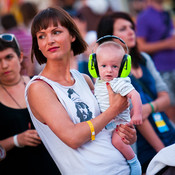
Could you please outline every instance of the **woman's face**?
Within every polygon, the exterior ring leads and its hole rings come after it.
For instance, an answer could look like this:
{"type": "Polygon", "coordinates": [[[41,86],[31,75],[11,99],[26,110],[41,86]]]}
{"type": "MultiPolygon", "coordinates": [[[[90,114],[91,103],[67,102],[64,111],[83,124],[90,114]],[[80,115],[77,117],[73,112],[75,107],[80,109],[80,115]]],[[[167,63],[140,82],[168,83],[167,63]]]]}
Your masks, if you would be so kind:
{"type": "Polygon", "coordinates": [[[15,81],[15,79],[19,79],[21,67],[20,63],[22,62],[22,55],[21,58],[18,57],[15,51],[11,48],[8,48],[2,51],[0,51],[0,81],[3,82],[15,81]]]}
{"type": "Polygon", "coordinates": [[[64,27],[59,24],[61,23],[58,23],[58,26],[54,27],[56,26],[50,25],[47,29],[43,29],[36,33],[39,48],[43,55],[48,59],[63,59],[66,55],[70,55],[71,51],[71,44],[75,39],[75,38],[71,36],[67,28],[64,27]]]}
{"type": "Polygon", "coordinates": [[[129,47],[127,48],[131,48],[135,46],[136,44],[136,37],[135,32],[134,30],[131,22],[127,20],[120,18],[118,19],[116,19],[114,23],[114,31],[113,29],[114,33],[112,33],[116,36],[117,36],[123,40],[124,40],[126,44],[129,47]]]}

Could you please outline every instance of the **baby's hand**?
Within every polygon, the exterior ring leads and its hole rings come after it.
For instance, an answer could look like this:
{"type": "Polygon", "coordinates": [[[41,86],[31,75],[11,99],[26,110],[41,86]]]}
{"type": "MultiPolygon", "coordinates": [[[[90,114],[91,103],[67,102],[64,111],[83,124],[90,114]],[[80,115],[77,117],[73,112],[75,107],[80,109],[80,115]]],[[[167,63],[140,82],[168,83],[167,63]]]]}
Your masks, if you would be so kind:
{"type": "Polygon", "coordinates": [[[142,115],[133,115],[131,120],[130,123],[134,125],[141,125],[142,123],[142,115]]]}

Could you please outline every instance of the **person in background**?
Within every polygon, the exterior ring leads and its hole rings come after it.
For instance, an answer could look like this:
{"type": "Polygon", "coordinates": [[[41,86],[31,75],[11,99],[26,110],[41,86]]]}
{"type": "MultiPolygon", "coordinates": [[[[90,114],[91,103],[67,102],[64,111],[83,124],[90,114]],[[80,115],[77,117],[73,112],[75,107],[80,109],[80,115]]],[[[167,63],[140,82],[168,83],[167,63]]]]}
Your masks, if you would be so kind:
{"type": "Polygon", "coordinates": [[[79,14],[83,15],[87,23],[87,31],[96,31],[98,24],[102,16],[106,14],[107,13],[111,12],[112,10],[109,5],[109,2],[106,0],[93,0],[95,1],[89,0],[85,0],[83,6],[78,9],[77,10],[79,14]]]}
{"type": "Polygon", "coordinates": [[[91,77],[90,73],[89,75],[88,67],[88,63],[89,55],[90,55],[92,51],[92,47],[93,47],[97,38],[96,33],[96,31],[88,31],[87,28],[87,22],[83,15],[77,12],[75,15],[71,15],[81,34],[83,38],[86,42],[88,45],[87,49],[84,53],[80,54],[75,57],[76,58],[77,68],[80,71],[78,72],[84,73],[90,76],[91,77]]]}
{"type": "Polygon", "coordinates": [[[77,0],[51,0],[50,2],[50,6],[54,7],[57,6],[61,7],[62,8],[71,15],[71,16],[76,14],[77,13],[77,9],[76,4],[77,0]]]}
{"type": "Polygon", "coordinates": [[[168,93],[168,89],[165,83],[159,73],[155,67],[153,62],[151,58],[147,53],[139,52],[136,41],[135,24],[129,14],[122,12],[115,12],[102,18],[99,24],[97,32],[97,38],[107,35],[114,35],[120,38],[125,42],[129,49],[129,53],[132,59],[131,75],[129,75],[132,84],[139,93],[142,101],[142,112],[143,122],[141,126],[136,126],[137,132],[137,140],[136,144],[137,148],[137,155],[142,167],[142,173],[145,174],[148,165],[151,160],[155,155],[158,152],[164,147],[175,143],[175,130],[172,126],[167,116],[164,112],[170,104],[170,101],[168,93]]]}
{"type": "MultiPolygon", "coordinates": [[[[31,24],[34,17],[38,12],[38,5],[33,2],[23,2],[20,4],[20,8],[19,8],[22,15],[23,21],[23,27],[26,29],[30,36],[31,36],[31,24]]],[[[32,72],[31,76],[32,74],[34,75],[39,74],[43,69],[45,65],[43,64],[42,66],[37,63],[39,62],[33,61],[35,62],[31,65],[32,67],[32,72]]],[[[31,62],[31,57],[30,60],[31,62]]],[[[30,50],[31,52],[31,49],[30,50]]]]}
{"type": "MultiPolygon", "coordinates": [[[[109,123],[104,128],[108,130],[113,131],[112,138],[112,144],[123,154],[127,161],[130,166],[131,171],[130,175],[141,175],[141,166],[134,152],[130,146],[125,144],[122,140],[117,133],[116,127],[121,124],[131,123],[135,125],[139,125],[142,124],[142,105],[139,93],[136,91],[132,85],[129,77],[122,77],[124,76],[122,72],[124,62],[123,62],[126,58],[125,50],[121,45],[116,42],[112,41],[107,41],[98,46],[95,53],[96,57],[97,64],[98,66],[96,68],[99,75],[95,83],[94,94],[97,99],[101,112],[104,112],[109,106],[109,97],[108,92],[106,87],[106,83],[110,83],[111,87],[115,93],[119,93],[120,95],[128,97],[131,100],[133,113],[132,118],[130,116],[130,111],[129,107],[124,111],[117,116],[109,123]]],[[[129,56],[127,56],[127,59],[130,59],[129,56]]],[[[130,65],[129,64],[127,68],[128,70],[130,65]]]]}
{"type": "Polygon", "coordinates": [[[31,35],[31,24],[34,17],[38,12],[38,6],[33,2],[22,2],[19,7],[20,7],[19,9],[22,16],[23,22],[23,27],[25,27],[25,28],[31,35]]]}
{"type": "MultiPolygon", "coordinates": [[[[128,107],[128,103],[127,98],[114,93],[109,85],[108,87],[110,100],[110,107],[105,111],[101,115],[97,101],[91,90],[94,89],[93,84],[89,76],[80,73],[75,69],[70,70],[70,60],[73,52],[74,56],[80,54],[86,50],[87,46],[72,18],[65,10],[60,7],[55,8],[49,7],[36,14],[31,27],[33,41],[32,46],[32,53],[40,64],[46,63],[45,67],[41,73],[33,78],[28,84],[26,88],[25,95],[28,109],[29,109],[31,118],[36,129],[46,147],[62,174],[67,175],[95,175],[118,174],[129,175],[130,171],[129,166],[123,156],[118,150],[114,148],[111,142],[111,133],[104,128],[114,117],[128,107]]],[[[118,133],[123,139],[123,142],[127,144],[133,144],[136,140],[136,133],[133,125],[129,124],[120,126],[118,133]]]]}
{"type": "Polygon", "coordinates": [[[0,34],[0,144],[5,150],[6,154],[6,158],[0,162],[0,174],[5,175],[13,174],[24,175],[36,175],[40,174],[45,175],[51,174],[54,175],[58,175],[59,171],[42,143],[38,133],[33,126],[26,105],[24,94],[25,88],[30,79],[28,76],[24,76],[20,74],[21,65],[19,64],[22,62],[23,56],[21,52],[17,41],[14,35],[5,33],[7,34],[0,34]]]}
{"type": "Polygon", "coordinates": [[[23,61],[21,63],[22,67],[21,68],[21,74],[24,75],[33,76],[34,74],[34,66],[31,61],[31,53],[32,39],[31,34],[29,34],[27,30],[19,26],[14,15],[12,14],[3,14],[5,15],[1,16],[1,22],[3,29],[3,33],[11,33],[15,35],[19,43],[21,50],[23,53],[23,61]]]}
{"type": "Polygon", "coordinates": [[[163,79],[168,86],[170,95],[171,103],[169,107],[166,111],[166,112],[168,116],[175,125],[175,87],[174,89],[175,83],[175,30],[173,24],[173,20],[171,17],[170,13],[168,11],[164,10],[163,6],[164,0],[146,0],[149,1],[147,8],[138,15],[137,18],[136,22],[137,28],[137,39],[138,45],[140,50],[146,52],[151,55],[153,60],[156,67],[160,73],[163,79]]]}

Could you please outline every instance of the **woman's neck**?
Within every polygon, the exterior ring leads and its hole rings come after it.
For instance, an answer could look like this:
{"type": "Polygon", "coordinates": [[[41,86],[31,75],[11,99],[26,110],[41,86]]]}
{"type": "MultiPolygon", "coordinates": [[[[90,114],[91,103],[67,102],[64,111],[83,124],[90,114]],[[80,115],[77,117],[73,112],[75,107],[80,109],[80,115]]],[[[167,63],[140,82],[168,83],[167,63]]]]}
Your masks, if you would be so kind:
{"type": "Polygon", "coordinates": [[[20,76],[13,81],[4,82],[0,80],[0,84],[4,86],[13,86],[17,85],[21,82],[22,78],[22,76],[20,76]]]}
{"type": "Polygon", "coordinates": [[[51,65],[47,65],[47,63],[41,74],[43,76],[53,81],[57,82],[62,85],[66,86],[70,86],[74,84],[74,80],[70,71],[70,67],[68,66],[63,66],[65,65],[59,66],[51,67],[51,65]]]}

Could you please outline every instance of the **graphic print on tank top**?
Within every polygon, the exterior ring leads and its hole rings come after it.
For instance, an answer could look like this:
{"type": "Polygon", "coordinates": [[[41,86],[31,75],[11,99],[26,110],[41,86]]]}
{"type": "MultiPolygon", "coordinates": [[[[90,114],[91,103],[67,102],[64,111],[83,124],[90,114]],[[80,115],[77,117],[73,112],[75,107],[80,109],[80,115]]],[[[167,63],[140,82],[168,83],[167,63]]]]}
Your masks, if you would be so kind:
{"type": "Polygon", "coordinates": [[[70,89],[66,92],[68,93],[68,97],[75,103],[75,106],[77,110],[77,117],[80,118],[80,122],[87,121],[91,119],[92,119],[92,113],[89,109],[88,105],[81,101],[80,96],[72,89],[70,89]]]}

